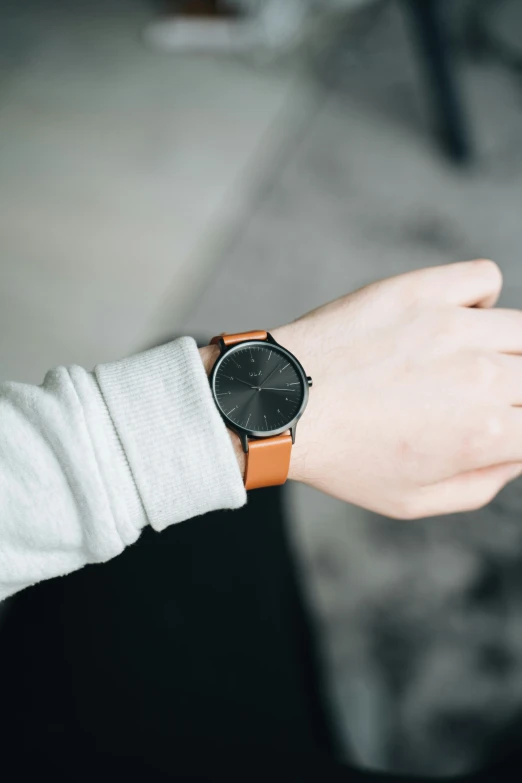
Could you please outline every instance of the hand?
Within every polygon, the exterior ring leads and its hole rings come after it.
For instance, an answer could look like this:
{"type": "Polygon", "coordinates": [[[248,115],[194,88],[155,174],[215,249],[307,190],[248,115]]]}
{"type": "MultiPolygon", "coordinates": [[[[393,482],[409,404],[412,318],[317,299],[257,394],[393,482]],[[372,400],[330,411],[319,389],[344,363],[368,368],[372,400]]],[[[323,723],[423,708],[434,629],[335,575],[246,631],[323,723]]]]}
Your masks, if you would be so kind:
{"type": "Polygon", "coordinates": [[[475,509],[488,503],[505,483],[522,473],[522,312],[493,308],[502,286],[501,272],[493,262],[483,260],[421,270],[379,282],[324,306],[286,326],[271,331],[277,341],[296,355],[314,382],[306,412],[299,423],[289,476],[344,500],[392,517],[411,518],[475,509]]]}

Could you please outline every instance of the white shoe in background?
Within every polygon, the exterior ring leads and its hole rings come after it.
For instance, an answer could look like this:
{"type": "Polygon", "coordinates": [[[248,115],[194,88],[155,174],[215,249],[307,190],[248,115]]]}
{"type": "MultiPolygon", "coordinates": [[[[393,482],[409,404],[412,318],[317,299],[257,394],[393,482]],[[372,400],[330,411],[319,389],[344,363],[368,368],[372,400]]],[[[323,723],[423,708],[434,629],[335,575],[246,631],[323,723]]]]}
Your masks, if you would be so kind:
{"type": "Polygon", "coordinates": [[[250,20],[243,17],[228,18],[185,16],[174,16],[154,21],[148,24],[143,31],[143,39],[147,44],[156,49],[167,52],[206,53],[212,54],[221,53],[239,53],[251,51],[256,46],[255,37],[257,32],[256,25],[250,20]]]}
{"type": "Polygon", "coordinates": [[[143,40],[153,48],[167,52],[206,53],[210,54],[229,53],[251,53],[254,57],[268,60],[296,48],[304,41],[311,36],[321,18],[355,10],[373,0],[324,0],[320,3],[315,0],[238,0],[235,4],[242,14],[235,16],[209,16],[175,15],[152,21],[143,30],[143,40]]]}

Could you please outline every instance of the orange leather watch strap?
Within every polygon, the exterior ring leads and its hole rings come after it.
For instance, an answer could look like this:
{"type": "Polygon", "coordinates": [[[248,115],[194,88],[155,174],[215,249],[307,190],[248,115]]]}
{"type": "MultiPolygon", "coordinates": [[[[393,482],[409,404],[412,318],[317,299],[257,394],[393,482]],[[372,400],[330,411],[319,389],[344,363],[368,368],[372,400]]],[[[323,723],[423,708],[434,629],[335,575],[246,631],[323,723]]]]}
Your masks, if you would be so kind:
{"type": "MultiPolygon", "coordinates": [[[[247,490],[284,484],[288,475],[291,457],[292,441],[291,435],[283,434],[278,436],[258,439],[251,439],[248,443],[248,451],[246,455],[246,465],[244,481],[247,490]]],[[[268,332],[259,330],[249,332],[230,334],[222,334],[214,337],[210,344],[221,344],[228,348],[244,342],[253,340],[266,341],[268,332]]]]}
{"type": "Polygon", "coordinates": [[[249,441],[249,450],[246,456],[245,486],[247,490],[284,484],[287,478],[290,464],[292,441],[292,436],[283,434],[275,437],[249,441]]]}
{"type": "Polygon", "coordinates": [[[213,337],[210,344],[217,344],[222,340],[225,346],[229,347],[245,341],[254,340],[267,340],[267,331],[255,330],[249,332],[230,334],[224,334],[213,337]]]}

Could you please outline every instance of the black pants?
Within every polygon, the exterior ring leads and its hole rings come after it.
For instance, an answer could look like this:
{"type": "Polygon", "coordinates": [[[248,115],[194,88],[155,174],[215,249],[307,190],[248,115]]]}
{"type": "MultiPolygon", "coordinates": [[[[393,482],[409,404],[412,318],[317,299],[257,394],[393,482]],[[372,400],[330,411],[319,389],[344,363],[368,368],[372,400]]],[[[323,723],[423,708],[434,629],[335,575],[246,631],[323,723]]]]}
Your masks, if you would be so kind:
{"type": "Polygon", "coordinates": [[[11,764],[18,780],[45,775],[51,780],[134,779],[156,781],[185,779],[224,780],[228,778],[338,781],[394,780],[359,772],[338,763],[335,736],[326,705],[311,624],[303,602],[286,535],[279,489],[256,491],[245,508],[237,512],[219,512],[172,527],[160,535],[146,529],[138,543],[108,564],[93,566],[24,591],[13,600],[0,633],[0,766],[11,764]]]}

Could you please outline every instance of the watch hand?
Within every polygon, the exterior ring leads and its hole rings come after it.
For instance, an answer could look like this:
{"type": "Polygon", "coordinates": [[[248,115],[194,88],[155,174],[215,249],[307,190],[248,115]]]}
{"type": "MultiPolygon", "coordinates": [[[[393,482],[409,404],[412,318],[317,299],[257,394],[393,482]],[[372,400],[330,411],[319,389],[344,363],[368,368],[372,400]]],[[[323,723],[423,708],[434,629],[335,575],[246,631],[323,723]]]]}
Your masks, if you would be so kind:
{"type": "Polygon", "coordinates": [[[266,383],[268,380],[279,367],[281,363],[281,361],[280,360],[269,374],[264,380],[263,383],[266,383]]]}
{"type": "Polygon", "coordinates": [[[284,388],[285,389],[280,388],[268,387],[261,386],[263,387],[260,387],[260,390],[271,390],[289,392],[295,392],[296,390],[284,388]]]}
{"type": "Polygon", "coordinates": [[[253,389],[258,387],[253,386],[249,383],[237,378],[232,377],[232,380],[235,380],[243,384],[248,386],[248,387],[253,389]]]}

